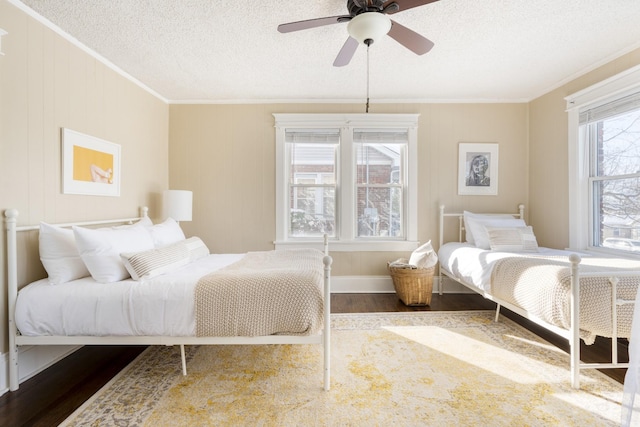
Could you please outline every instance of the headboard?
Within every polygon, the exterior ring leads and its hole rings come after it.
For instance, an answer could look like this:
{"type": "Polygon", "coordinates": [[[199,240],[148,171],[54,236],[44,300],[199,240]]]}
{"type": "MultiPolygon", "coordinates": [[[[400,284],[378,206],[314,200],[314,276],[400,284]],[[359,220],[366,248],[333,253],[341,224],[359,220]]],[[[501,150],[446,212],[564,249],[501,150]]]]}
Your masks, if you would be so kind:
{"type": "MultiPolygon", "coordinates": [[[[19,214],[18,209],[6,209],[4,213],[5,217],[6,241],[7,277],[7,293],[9,320],[9,343],[10,353],[14,358],[15,346],[15,306],[19,287],[18,268],[18,232],[38,231],[41,225],[17,226],[17,222],[19,214]]],[[[83,226],[95,226],[113,224],[123,224],[132,223],[148,216],[148,207],[140,207],[140,217],[106,220],[52,224],[60,227],[83,226]]],[[[17,389],[17,383],[11,385],[12,390],[17,389]]]]}
{"type": "MultiPolygon", "coordinates": [[[[464,222],[464,213],[445,213],[445,206],[440,204],[439,209],[439,248],[444,244],[444,238],[445,228],[444,222],[446,217],[458,218],[458,242],[462,242],[464,235],[465,231],[464,222]]],[[[487,213],[482,215],[511,215],[516,218],[524,219],[524,211],[525,207],[524,204],[518,204],[518,213],[487,213]]]]}

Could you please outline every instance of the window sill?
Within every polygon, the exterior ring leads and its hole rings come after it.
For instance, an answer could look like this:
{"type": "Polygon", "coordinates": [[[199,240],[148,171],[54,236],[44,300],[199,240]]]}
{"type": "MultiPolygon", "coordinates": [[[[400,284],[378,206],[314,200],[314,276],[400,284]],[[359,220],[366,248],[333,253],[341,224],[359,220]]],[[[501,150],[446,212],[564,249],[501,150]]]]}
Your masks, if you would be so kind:
{"type": "Polygon", "coordinates": [[[591,246],[586,249],[586,252],[592,255],[604,257],[605,256],[615,258],[619,258],[632,260],[636,260],[640,259],[640,254],[636,252],[630,252],[628,251],[611,249],[599,247],[591,247],[591,246]]]}
{"type": "MultiPolygon", "coordinates": [[[[329,252],[409,252],[415,250],[419,245],[419,241],[349,241],[329,240],[329,252]]],[[[306,248],[316,248],[323,251],[323,241],[315,239],[308,240],[286,241],[278,241],[274,242],[275,250],[283,249],[306,248]]]]}

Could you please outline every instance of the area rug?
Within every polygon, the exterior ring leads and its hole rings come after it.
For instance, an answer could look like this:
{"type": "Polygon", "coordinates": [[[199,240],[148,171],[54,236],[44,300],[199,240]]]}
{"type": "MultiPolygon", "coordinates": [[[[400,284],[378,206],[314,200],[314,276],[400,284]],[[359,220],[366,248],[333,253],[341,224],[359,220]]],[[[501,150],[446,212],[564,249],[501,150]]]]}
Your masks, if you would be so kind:
{"type": "Polygon", "coordinates": [[[178,347],[151,347],[65,421],[64,426],[223,426],[227,425],[284,426],[416,426],[420,425],[493,426],[611,426],[619,424],[623,386],[597,371],[582,371],[580,391],[570,388],[569,356],[505,317],[494,323],[492,311],[468,311],[462,312],[379,313],[371,314],[333,314],[332,319],[331,391],[323,391],[322,348],[316,345],[187,346],[188,376],[182,376],[178,347]]]}

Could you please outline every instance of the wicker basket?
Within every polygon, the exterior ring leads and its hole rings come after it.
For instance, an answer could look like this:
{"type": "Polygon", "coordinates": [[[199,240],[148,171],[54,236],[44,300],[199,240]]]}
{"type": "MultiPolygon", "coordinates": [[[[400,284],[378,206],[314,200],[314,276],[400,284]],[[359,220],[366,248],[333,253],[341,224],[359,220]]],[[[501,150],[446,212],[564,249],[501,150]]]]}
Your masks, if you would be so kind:
{"type": "Polygon", "coordinates": [[[398,267],[392,266],[388,262],[388,269],[392,278],[394,287],[397,294],[404,304],[408,306],[424,306],[430,304],[433,290],[433,279],[435,267],[425,268],[420,268],[398,267]]]}

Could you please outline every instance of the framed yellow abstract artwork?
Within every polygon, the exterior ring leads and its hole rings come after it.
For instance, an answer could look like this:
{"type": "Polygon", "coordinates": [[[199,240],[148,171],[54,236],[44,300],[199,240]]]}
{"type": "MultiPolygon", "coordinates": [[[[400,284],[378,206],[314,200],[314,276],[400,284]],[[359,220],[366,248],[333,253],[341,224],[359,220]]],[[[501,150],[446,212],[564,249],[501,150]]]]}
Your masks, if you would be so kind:
{"type": "Polygon", "coordinates": [[[62,165],[63,181],[62,190],[64,194],[73,194],[111,196],[120,196],[120,145],[68,129],[62,128],[62,165]]]}

